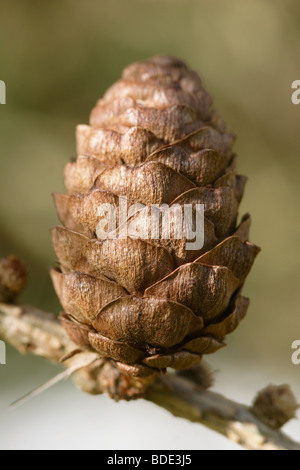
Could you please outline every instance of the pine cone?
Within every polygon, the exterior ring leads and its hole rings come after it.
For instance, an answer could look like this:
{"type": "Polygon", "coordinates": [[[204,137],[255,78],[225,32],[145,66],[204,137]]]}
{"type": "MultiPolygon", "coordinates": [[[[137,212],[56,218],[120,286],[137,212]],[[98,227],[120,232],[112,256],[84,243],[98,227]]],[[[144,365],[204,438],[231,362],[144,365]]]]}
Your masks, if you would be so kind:
{"type": "Polygon", "coordinates": [[[62,270],[51,270],[55,288],[65,311],[61,319],[71,339],[79,346],[97,351],[100,356],[114,361],[120,372],[135,377],[149,377],[166,368],[185,369],[199,363],[203,355],[213,353],[223,347],[225,335],[232,333],[246,314],[249,301],[241,295],[241,289],[260,248],[248,242],[250,218],[247,214],[237,227],[237,210],[243,195],[246,178],[236,173],[236,158],[232,150],[235,136],[227,132],[224,124],[213,110],[211,98],[203,87],[199,76],[181,61],[172,57],[158,56],[141,63],[134,63],[124,70],[122,79],[112,86],[91,113],[90,126],[80,125],[77,129],[78,161],[67,164],[65,172],[67,195],[55,194],[55,201],[59,217],[64,227],[55,227],[52,232],[54,249],[62,270]],[[187,249],[188,238],[178,212],[170,213],[170,237],[152,237],[147,222],[152,206],[163,204],[178,206],[204,204],[204,245],[193,250],[187,249]],[[97,240],[97,227],[102,218],[97,209],[104,203],[116,209],[118,227],[113,237],[97,240]],[[145,205],[128,216],[131,222],[140,228],[135,237],[119,238],[124,221],[118,218],[121,197],[127,197],[129,206],[139,203],[145,205]],[[184,236],[179,240],[175,233],[180,225],[184,236]]]}

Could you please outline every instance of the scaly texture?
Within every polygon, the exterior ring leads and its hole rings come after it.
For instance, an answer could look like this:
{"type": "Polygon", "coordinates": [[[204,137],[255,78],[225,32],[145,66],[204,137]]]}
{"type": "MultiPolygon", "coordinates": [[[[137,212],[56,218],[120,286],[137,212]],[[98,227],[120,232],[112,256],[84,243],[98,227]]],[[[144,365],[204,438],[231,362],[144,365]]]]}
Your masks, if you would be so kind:
{"type": "MultiPolygon", "coordinates": [[[[55,200],[59,217],[64,227],[57,227],[52,230],[54,248],[61,267],[51,272],[55,288],[65,311],[61,319],[71,339],[80,347],[97,351],[101,357],[114,361],[122,374],[147,378],[166,368],[186,369],[199,362],[204,354],[211,354],[223,347],[225,335],[233,332],[246,314],[249,301],[241,295],[241,289],[260,248],[248,241],[250,218],[247,214],[237,227],[238,207],[243,195],[246,178],[236,173],[236,158],[232,149],[236,136],[227,132],[224,124],[212,108],[212,102],[196,72],[189,70],[185,63],[172,57],[158,56],[144,62],[130,65],[123,73],[122,79],[110,88],[92,111],[89,125],[80,125],[77,129],[78,161],[69,163],[64,171],[67,195],[55,194],[55,200]],[[176,204],[180,209],[186,204],[205,204],[204,247],[196,250],[185,249],[188,238],[183,227],[183,239],[176,239],[176,229],[181,223],[178,212],[172,212],[170,218],[170,237],[149,238],[148,217],[153,204],[176,204]],[[129,205],[139,203],[146,206],[131,215],[130,222],[140,224],[143,230],[136,237],[97,239],[97,229],[101,216],[96,209],[102,204],[111,204],[118,213],[120,196],[127,197],[129,205]]],[[[124,222],[117,217],[117,236],[124,222]]]]}

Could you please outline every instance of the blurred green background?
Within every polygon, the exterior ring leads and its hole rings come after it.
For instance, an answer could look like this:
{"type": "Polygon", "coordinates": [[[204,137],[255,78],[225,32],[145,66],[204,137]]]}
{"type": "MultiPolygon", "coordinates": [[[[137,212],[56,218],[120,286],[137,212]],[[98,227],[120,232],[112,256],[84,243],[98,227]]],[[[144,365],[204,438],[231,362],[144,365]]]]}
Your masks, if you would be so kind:
{"type": "Polygon", "coordinates": [[[279,382],[292,375],[298,381],[300,368],[291,364],[291,342],[300,337],[299,292],[300,267],[299,254],[299,233],[300,107],[291,103],[291,83],[300,77],[300,0],[126,0],[54,0],[48,2],[37,0],[0,0],[0,79],[7,83],[7,104],[0,107],[0,255],[15,253],[25,260],[30,271],[30,283],[21,300],[59,313],[60,308],[49,279],[47,269],[55,260],[50,241],[49,228],[57,223],[51,192],[63,190],[63,167],[75,153],[75,124],[88,122],[89,113],[96,101],[110,84],[119,78],[122,70],[129,63],[159,53],[167,53],[182,57],[200,72],[207,89],[212,93],[216,107],[238,137],[236,147],[239,157],[239,170],[250,177],[241,212],[251,212],[253,219],[252,240],[263,248],[245,288],[245,294],[251,297],[251,306],[248,317],[237,332],[228,339],[229,347],[211,358],[216,368],[229,361],[243,369],[259,366],[265,370],[277,369],[279,382]]]}

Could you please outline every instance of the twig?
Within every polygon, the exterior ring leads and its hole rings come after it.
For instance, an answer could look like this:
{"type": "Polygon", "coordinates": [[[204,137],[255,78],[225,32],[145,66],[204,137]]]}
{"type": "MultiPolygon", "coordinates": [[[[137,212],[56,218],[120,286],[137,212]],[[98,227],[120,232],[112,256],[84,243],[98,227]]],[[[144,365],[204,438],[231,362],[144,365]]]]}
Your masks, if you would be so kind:
{"type": "Polygon", "coordinates": [[[300,450],[300,444],[293,441],[287,436],[281,432],[273,430],[265,425],[252,413],[250,408],[246,406],[230,400],[219,394],[209,391],[202,391],[191,381],[179,376],[173,375],[165,378],[164,385],[157,383],[150,390],[147,399],[170,412],[175,416],[187,419],[190,421],[200,423],[213,430],[225,436],[231,440],[249,450],[300,450]]]}
{"type": "MultiPolygon", "coordinates": [[[[147,393],[146,399],[167,410],[176,416],[200,423],[216,431],[249,450],[300,450],[300,444],[293,441],[282,432],[273,430],[265,425],[254,415],[249,407],[239,404],[211,391],[204,391],[190,379],[171,374],[162,381],[157,380],[147,393]]],[[[46,358],[54,362],[59,362],[62,356],[67,355],[75,349],[74,345],[68,338],[55,316],[29,306],[16,306],[4,304],[0,304],[0,337],[15,347],[22,353],[29,352],[46,358]]],[[[70,360],[66,363],[70,368],[70,360]]]]}
{"type": "Polygon", "coordinates": [[[50,313],[45,312],[30,306],[19,306],[0,303],[0,336],[23,354],[30,353],[44,357],[54,362],[58,362],[62,356],[67,354],[75,347],[66,335],[55,315],[50,313]]]}

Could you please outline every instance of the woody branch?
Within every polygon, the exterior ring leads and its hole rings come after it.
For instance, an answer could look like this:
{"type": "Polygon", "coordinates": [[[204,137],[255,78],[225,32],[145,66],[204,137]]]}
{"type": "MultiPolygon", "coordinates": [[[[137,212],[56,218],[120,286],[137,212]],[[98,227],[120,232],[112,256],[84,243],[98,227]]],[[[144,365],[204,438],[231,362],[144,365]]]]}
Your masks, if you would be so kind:
{"type": "MultiPolygon", "coordinates": [[[[300,450],[300,443],[295,442],[279,430],[272,429],[256,416],[251,407],[237,403],[211,391],[204,391],[191,379],[177,375],[169,374],[162,382],[159,378],[148,391],[146,399],[165,409],[174,415],[203,425],[218,432],[247,449],[254,450],[300,450]]],[[[59,362],[62,356],[70,353],[75,347],[66,335],[62,327],[54,315],[29,306],[21,306],[9,304],[0,304],[0,337],[12,345],[22,353],[30,353],[47,358],[53,362],[59,362]]],[[[66,363],[67,367],[67,376],[96,360],[93,353],[82,353],[81,358],[71,356],[66,363]]]]}

